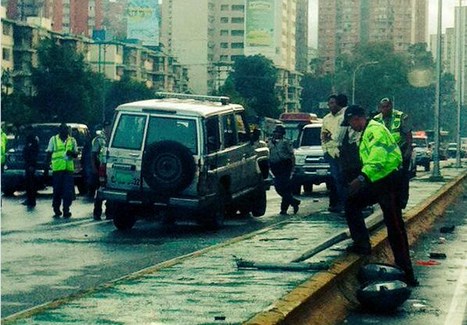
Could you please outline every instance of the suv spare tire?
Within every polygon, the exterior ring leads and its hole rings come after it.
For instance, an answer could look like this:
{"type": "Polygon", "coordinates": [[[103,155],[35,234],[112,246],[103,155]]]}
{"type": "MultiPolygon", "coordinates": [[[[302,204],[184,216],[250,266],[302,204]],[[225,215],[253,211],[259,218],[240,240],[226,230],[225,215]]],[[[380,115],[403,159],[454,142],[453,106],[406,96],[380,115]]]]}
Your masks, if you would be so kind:
{"type": "Polygon", "coordinates": [[[192,153],[187,147],[178,142],[167,140],[150,144],[146,149],[143,157],[142,166],[142,175],[149,187],[157,193],[169,195],[182,191],[191,183],[194,177],[196,168],[192,153]]]}

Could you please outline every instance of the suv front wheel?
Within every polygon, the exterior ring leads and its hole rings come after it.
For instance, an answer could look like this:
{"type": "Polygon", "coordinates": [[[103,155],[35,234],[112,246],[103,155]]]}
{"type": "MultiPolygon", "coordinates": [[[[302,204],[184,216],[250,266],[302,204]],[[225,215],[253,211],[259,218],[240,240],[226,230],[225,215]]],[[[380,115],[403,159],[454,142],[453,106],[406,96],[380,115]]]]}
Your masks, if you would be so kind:
{"type": "Polygon", "coordinates": [[[204,209],[200,212],[199,219],[200,224],[209,230],[216,230],[222,227],[223,225],[226,213],[226,207],[227,197],[226,190],[221,186],[219,186],[218,195],[212,206],[208,208],[204,209]]]}

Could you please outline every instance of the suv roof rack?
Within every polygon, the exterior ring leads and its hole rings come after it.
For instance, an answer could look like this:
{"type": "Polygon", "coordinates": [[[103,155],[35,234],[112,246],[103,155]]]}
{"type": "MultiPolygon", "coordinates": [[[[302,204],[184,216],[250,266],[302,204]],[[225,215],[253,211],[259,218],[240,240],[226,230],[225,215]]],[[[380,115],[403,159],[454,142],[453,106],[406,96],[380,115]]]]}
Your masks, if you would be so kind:
{"type": "Polygon", "coordinates": [[[229,104],[230,100],[230,98],[226,96],[215,96],[199,95],[187,94],[179,93],[161,92],[157,92],[155,93],[157,98],[169,98],[186,99],[205,100],[203,101],[219,102],[223,105],[225,105],[229,104]]]}

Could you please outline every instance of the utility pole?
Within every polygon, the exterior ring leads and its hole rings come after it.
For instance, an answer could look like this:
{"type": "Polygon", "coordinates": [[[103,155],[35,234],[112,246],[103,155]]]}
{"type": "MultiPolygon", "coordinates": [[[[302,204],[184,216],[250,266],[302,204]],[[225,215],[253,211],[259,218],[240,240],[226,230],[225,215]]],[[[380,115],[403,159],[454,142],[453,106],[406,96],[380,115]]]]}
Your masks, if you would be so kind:
{"type": "Polygon", "coordinates": [[[368,62],[364,62],[358,65],[355,69],[353,73],[352,86],[352,104],[355,104],[355,93],[356,75],[357,71],[361,68],[369,65],[373,65],[379,63],[378,61],[372,61],[368,62]]]}
{"type": "Polygon", "coordinates": [[[464,13],[462,9],[462,0],[459,0],[459,7],[457,11],[456,27],[457,35],[457,42],[456,46],[457,50],[457,82],[458,88],[457,123],[457,135],[456,140],[457,144],[456,153],[456,161],[455,168],[462,168],[461,159],[461,112],[463,104],[463,93],[462,89],[463,85],[463,52],[464,48],[463,44],[464,34],[464,25],[463,23],[464,13]]]}
{"type": "Polygon", "coordinates": [[[436,88],[435,103],[434,126],[434,138],[433,163],[433,170],[432,175],[430,178],[431,181],[442,181],[443,178],[440,173],[439,159],[440,131],[440,102],[441,66],[441,42],[442,20],[442,0],[438,0],[438,15],[437,38],[437,49],[436,72],[436,88]]]}

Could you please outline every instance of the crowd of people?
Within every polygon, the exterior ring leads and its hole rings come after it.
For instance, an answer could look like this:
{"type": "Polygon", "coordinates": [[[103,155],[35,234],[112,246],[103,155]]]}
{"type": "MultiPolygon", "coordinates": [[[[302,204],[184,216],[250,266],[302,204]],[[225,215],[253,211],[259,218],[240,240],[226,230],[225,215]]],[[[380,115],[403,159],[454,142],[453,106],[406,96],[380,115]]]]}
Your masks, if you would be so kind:
{"type": "MultiPolygon", "coordinates": [[[[369,235],[361,210],[378,202],[381,207],[388,233],[388,237],[396,263],[406,273],[406,280],[409,285],[417,285],[410,258],[408,241],[401,210],[406,207],[409,194],[409,182],[408,169],[412,150],[411,128],[406,114],[392,107],[392,101],[388,98],[383,98],[379,103],[379,113],[371,117],[358,105],[348,105],[347,95],[342,94],[329,96],[328,101],[329,112],[322,120],[321,141],[324,155],[330,166],[331,175],[333,180],[329,196],[329,212],[344,214],[354,243],[347,248],[348,252],[365,255],[372,253],[369,235]]],[[[50,138],[47,149],[48,164],[51,168],[53,183],[53,194],[52,205],[54,218],[70,218],[72,214],[70,209],[74,196],[73,170],[77,151],[76,140],[71,136],[69,127],[63,122],[57,134],[50,138]]],[[[284,126],[278,125],[268,143],[270,154],[270,168],[274,178],[275,191],[281,196],[280,215],[288,215],[288,209],[292,207],[294,215],[298,213],[301,201],[293,196],[294,151],[290,140],[284,137],[285,131],[284,126]]],[[[98,132],[90,145],[88,195],[94,200],[93,219],[101,220],[103,203],[97,194],[99,183],[99,167],[103,162],[109,123],[105,123],[104,130],[98,132]]],[[[38,150],[38,140],[31,128],[27,133],[23,154],[26,179],[26,199],[23,203],[32,209],[36,204],[36,190],[34,182],[38,150]]],[[[3,169],[5,156],[6,138],[2,130],[1,155],[3,169]]]]}

